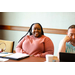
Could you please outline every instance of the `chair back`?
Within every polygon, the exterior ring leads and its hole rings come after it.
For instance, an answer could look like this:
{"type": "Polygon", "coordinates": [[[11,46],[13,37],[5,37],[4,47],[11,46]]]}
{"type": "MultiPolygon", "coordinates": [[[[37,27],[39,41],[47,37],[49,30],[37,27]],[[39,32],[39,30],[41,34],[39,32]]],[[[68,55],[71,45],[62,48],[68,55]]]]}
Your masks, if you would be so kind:
{"type": "Polygon", "coordinates": [[[12,53],[13,51],[14,45],[14,41],[1,40],[0,41],[0,49],[1,49],[5,50],[2,52],[8,52],[12,53]]]}

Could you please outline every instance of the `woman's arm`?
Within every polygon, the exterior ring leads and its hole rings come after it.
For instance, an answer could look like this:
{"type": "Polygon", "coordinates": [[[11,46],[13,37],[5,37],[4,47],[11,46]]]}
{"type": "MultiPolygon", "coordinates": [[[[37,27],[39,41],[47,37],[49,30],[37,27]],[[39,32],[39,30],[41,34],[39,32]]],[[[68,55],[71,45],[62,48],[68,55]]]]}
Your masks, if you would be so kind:
{"type": "Polygon", "coordinates": [[[25,39],[25,36],[18,44],[16,47],[16,53],[27,53],[22,49],[22,45],[25,39]]]}
{"type": "Polygon", "coordinates": [[[44,44],[44,53],[38,54],[33,56],[38,57],[45,57],[47,53],[48,54],[54,54],[54,47],[53,43],[50,38],[46,38],[44,44]]]}

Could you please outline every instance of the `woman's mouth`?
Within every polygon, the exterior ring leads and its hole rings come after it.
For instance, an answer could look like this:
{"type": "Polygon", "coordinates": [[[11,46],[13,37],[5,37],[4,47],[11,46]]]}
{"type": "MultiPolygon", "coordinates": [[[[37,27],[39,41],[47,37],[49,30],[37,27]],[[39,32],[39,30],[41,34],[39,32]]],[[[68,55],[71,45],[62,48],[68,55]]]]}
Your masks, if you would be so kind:
{"type": "Polygon", "coordinates": [[[35,33],[35,35],[39,35],[39,33],[35,33]]]}
{"type": "Polygon", "coordinates": [[[39,35],[39,33],[37,32],[35,32],[35,36],[38,37],[39,35]]]}

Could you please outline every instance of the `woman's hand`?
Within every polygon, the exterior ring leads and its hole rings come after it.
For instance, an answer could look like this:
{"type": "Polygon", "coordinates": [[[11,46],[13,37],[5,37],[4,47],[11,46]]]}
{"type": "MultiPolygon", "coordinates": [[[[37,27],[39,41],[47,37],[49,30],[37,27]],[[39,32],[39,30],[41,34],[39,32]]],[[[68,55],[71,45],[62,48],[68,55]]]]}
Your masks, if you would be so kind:
{"type": "Polygon", "coordinates": [[[33,55],[36,57],[40,57],[40,54],[35,54],[37,55],[33,55]]]}

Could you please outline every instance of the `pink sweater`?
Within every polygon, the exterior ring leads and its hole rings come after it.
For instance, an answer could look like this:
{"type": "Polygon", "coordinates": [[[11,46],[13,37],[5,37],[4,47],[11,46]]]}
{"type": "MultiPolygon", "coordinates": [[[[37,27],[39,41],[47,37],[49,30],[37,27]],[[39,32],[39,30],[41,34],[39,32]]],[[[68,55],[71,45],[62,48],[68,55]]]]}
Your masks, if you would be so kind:
{"type": "Polygon", "coordinates": [[[24,37],[18,44],[16,48],[16,52],[19,53],[27,53],[27,54],[36,56],[38,54],[39,57],[45,57],[46,54],[54,54],[54,47],[53,43],[50,38],[43,35],[39,38],[35,38],[32,34],[31,36],[29,35],[28,35],[24,37]]]}

